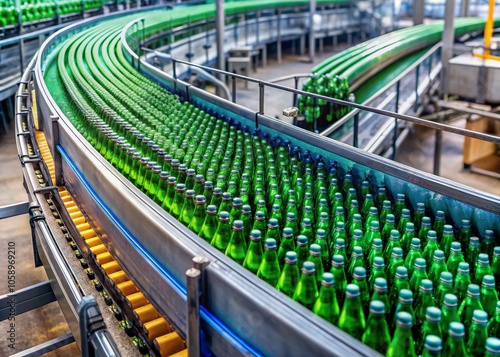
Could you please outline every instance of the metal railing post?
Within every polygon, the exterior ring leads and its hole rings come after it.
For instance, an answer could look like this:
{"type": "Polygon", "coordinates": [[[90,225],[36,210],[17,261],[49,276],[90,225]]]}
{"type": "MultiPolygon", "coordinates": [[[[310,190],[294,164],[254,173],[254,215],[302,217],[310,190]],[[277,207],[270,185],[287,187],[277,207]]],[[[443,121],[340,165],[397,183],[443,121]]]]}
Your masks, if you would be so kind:
{"type": "MultiPolygon", "coordinates": [[[[437,129],[436,128],[435,139],[434,159],[433,166],[433,174],[434,174],[439,176],[440,172],[440,166],[442,147],[442,138],[443,134],[441,130],[437,129]]],[[[437,120],[441,124],[442,120],[439,116],[437,120]]]]}
{"type": "Polygon", "coordinates": [[[236,103],[237,88],[236,85],[236,78],[235,76],[231,76],[232,82],[232,102],[235,103],[236,103]]]}
{"type": "Polygon", "coordinates": [[[173,57],[172,59],[173,75],[173,79],[174,95],[177,91],[177,82],[176,65],[176,61],[173,57]]]}
{"type": "Polygon", "coordinates": [[[263,115],[264,113],[264,84],[261,82],[259,82],[259,114],[263,115]]]}
{"type": "Polygon", "coordinates": [[[416,97],[414,107],[415,112],[418,106],[419,97],[418,90],[419,85],[420,63],[416,68],[416,72],[415,89],[415,95],[416,97]]]}
{"type": "Polygon", "coordinates": [[[353,146],[357,148],[358,146],[358,140],[359,122],[359,112],[355,114],[354,119],[353,138],[353,146]]]}
{"type": "MultiPolygon", "coordinates": [[[[398,119],[394,117],[394,125],[393,138],[392,149],[393,149],[391,157],[392,160],[395,160],[396,154],[396,146],[398,130],[398,119]]],[[[400,90],[400,81],[398,81],[396,85],[396,96],[395,111],[397,114],[399,110],[400,90]]]]}
{"type": "Polygon", "coordinates": [[[187,308],[188,312],[187,321],[187,339],[188,357],[199,357],[201,354],[200,322],[200,302],[199,304],[201,271],[195,268],[191,268],[186,271],[187,285],[187,308]]]}

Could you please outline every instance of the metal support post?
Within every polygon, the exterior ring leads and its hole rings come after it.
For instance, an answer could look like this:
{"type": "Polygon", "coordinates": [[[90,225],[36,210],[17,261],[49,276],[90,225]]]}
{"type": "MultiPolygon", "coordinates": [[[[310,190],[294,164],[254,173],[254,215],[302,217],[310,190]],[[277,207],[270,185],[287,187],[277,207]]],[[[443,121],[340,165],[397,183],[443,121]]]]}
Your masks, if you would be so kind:
{"type": "Polygon", "coordinates": [[[236,78],[235,76],[231,76],[232,82],[232,102],[235,103],[236,103],[237,88],[236,87],[236,78]]]}
{"type": "Polygon", "coordinates": [[[315,39],[314,22],[314,18],[316,7],[316,0],[310,0],[309,7],[309,27],[310,25],[309,34],[309,52],[310,62],[314,62],[315,58],[315,39]]]}
{"type": "MultiPolygon", "coordinates": [[[[435,139],[434,160],[433,170],[433,174],[434,174],[439,176],[440,172],[440,165],[442,149],[442,138],[443,134],[441,130],[437,129],[436,128],[435,139]]],[[[440,123],[442,122],[442,118],[438,117],[437,121],[440,123]]]]}
{"type": "Polygon", "coordinates": [[[470,0],[462,0],[461,5],[461,17],[469,17],[470,15],[470,0]]]}
{"type": "Polygon", "coordinates": [[[423,24],[424,18],[424,0],[414,0],[413,5],[413,21],[414,25],[416,25],[423,24]]]}
{"type": "Polygon", "coordinates": [[[420,66],[419,64],[416,68],[416,72],[415,87],[415,98],[414,111],[416,111],[418,107],[419,95],[418,90],[419,84],[420,70],[420,66]]]}
{"type": "Polygon", "coordinates": [[[446,0],[445,13],[445,22],[444,29],[442,37],[442,59],[441,82],[441,95],[445,95],[448,91],[448,81],[449,61],[453,55],[454,33],[454,22],[455,0],[446,0]]]}
{"type": "MultiPolygon", "coordinates": [[[[224,8],[224,0],[216,0],[216,35],[217,57],[217,68],[221,70],[225,70],[224,42],[224,36],[225,24],[224,17],[225,19],[224,8]]],[[[223,80],[222,74],[218,74],[218,79],[223,80]]]]}
{"type": "MultiPolygon", "coordinates": [[[[392,152],[391,160],[395,160],[396,154],[396,147],[398,132],[398,120],[399,119],[395,118],[393,135],[392,152]]],[[[400,81],[398,81],[396,85],[396,96],[395,111],[397,114],[399,110],[400,90],[400,81]]]]}
{"type": "Polygon", "coordinates": [[[24,72],[25,66],[25,53],[24,40],[22,37],[19,41],[19,50],[20,62],[21,72],[24,72]]]}
{"type": "Polygon", "coordinates": [[[58,124],[59,116],[50,116],[52,125],[52,148],[53,152],[52,152],[54,160],[55,182],[53,184],[57,186],[61,186],[64,185],[62,171],[62,160],[61,156],[56,147],[59,143],[59,129],[58,124]]]}
{"type": "Polygon", "coordinates": [[[354,121],[353,136],[353,145],[354,147],[358,147],[358,140],[359,122],[359,113],[356,113],[354,117],[354,121]]]}
{"type": "Polygon", "coordinates": [[[187,339],[188,357],[199,357],[201,354],[200,321],[200,302],[199,304],[201,271],[195,268],[192,268],[186,271],[187,285],[187,339]]]}
{"type": "Polygon", "coordinates": [[[259,114],[262,115],[264,114],[264,91],[265,87],[263,83],[261,82],[259,82],[259,114]]]}
{"type": "Polygon", "coordinates": [[[281,10],[278,10],[277,19],[277,59],[278,63],[281,63],[282,61],[282,51],[281,32],[281,10]]]}
{"type": "Polygon", "coordinates": [[[177,83],[176,66],[176,60],[172,58],[173,80],[174,78],[173,82],[174,90],[174,94],[176,94],[177,90],[177,83]]]}

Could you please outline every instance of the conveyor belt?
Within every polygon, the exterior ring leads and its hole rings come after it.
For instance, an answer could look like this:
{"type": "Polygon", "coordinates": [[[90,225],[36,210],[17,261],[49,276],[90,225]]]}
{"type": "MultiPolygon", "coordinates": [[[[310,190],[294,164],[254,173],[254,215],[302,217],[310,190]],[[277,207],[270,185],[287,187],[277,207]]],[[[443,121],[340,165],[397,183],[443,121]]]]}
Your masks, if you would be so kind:
{"type": "MultiPolygon", "coordinates": [[[[110,253],[117,252],[113,257],[131,276],[158,311],[175,311],[175,304],[163,298],[161,290],[169,288],[168,280],[175,283],[180,295],[185,294],[183,274],[190,265],[190,258],[201,254],[211,261],[207,268],[205,294],[201,315],[204,322],[203,329],[210,337],[209,347],[224,352],[213,340],[221,334],[241,351],[274,355],[301,355],[305,351],[319,355],[368,355],[373,352],[276,291],[211,247],[162,210],[140,190],[143,186],[134,180],[136,188],[126,179],[127,173],[108,151],[117,149],[116,140],[108,140],[100,131],[109,128],[122,135],[139,150],[149,153],[147,144],[131,133],[131,124],[168,150],[172,146],[167,130],[180,129],[179,124],[186,124],[186,132],[191,128],[203,130],[194,142],[203,148],[200,138],[206,131],[208,140],[216,131],[216,125],[234,133],[238,127],[246,131],[239,134],[255,141],[255,146],[267,150],[270,154],[288,152],[303,165],[318,168],[326,165],[332,175],[340,180],[347,178],[346,172],[353,176],[356,186],[366,179],[373,194],[380,187],[385,186],[394,199],[397,193],[407,193],[410,207],[422,200],[427,201],[429,214],[441,208],[447,211],[449,221],[458,224],[462,218],[474,219],[474,231],[480,234],[490,227],[498,231],[498,199],[473,190],[361,152],[357,150],[302,131],[232,104],[178,82],[177,93],[185,99],[182,104],[179,98],[137,72],[126,59],[118,35],[121,28],[134,16],[104,22],[88,28],[72,28],[50,41],[41,50],[41,57],[36,69],[37,95],[44,100],[39,104],[46,124],[51,112],[59,115],[59,140],[47,126],[45,134],[56,142],[49,149],[60,156],[60,172],[69,189],[82,203],[90,222],[102,223],[100,230],[110,229],[107,237],[101,239],[110,253]],[[292,336],[301,340],[290,350],[283,348],[292,336]],[[47,87],[60,109],[51,100],[47,87]],[[136,257],[147,258],[147,261],[136,261],[136,257]],[[282,344],[268,344],[279,340],[282,344]]],[[[177,316],[166,315],[181,326],[183,317],[179,312],[177,316]]],[[[173,88],[171,79],[161,77],[166,88],[173,88]]]]}
{"type": "MultiPolygon", "coordinates": [[[[58,188],[59,195],[74,225],[87,245],[90,253],[90,258],[95,260],[97,265],[105,276],[105,280],[101,282],[108,289],[112,289],[122,295],[124,301],[133,311],[135,317],[131,321],[140,326],[140,331],[153,349],[159,352],[162,357],[168,356],[183,357],[187,356],[187,351],[184,340],[174,331],[172,327],[147,300],[134,283],[121,268],[104,245],[95,231],[89,223],[69,192],[63,186],[58,188]]],[[[35,131],[36,139],[41,155],[50,174],[51,180],[55,182],[54,162],[43,131],[35,131]]],[[[128,328],[131,324],[127,319],[120,321],[124,328],[128,328]]],[[[92,271],[87,267],[88,276],[94,276],[92,271]]],[[[140,340],[136,341],[140,348],[140,340]]],[[[33,118],[37,118],[36,111],[33,118]]],[[[120,314],[116,316],[124,316],[120,314]]]]}

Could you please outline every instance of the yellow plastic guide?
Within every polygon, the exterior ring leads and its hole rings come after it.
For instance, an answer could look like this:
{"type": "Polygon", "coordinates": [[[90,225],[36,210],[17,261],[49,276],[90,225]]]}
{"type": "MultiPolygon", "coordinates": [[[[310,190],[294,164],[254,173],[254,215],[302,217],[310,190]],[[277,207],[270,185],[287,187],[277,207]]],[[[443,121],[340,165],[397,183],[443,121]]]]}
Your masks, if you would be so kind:
{"type": "Polygon", "coordinates": [[[489,5],[488,14],[485,26],[484,35],[484,46],[485,48],[482,54],[474,54],[474,57],[485,59],[500,61],[500,56],[495,56],[490,53],[491,40],[493,32],[494,16],[494,11],[496,3],[496,0],[489,0],[489,5]]]}

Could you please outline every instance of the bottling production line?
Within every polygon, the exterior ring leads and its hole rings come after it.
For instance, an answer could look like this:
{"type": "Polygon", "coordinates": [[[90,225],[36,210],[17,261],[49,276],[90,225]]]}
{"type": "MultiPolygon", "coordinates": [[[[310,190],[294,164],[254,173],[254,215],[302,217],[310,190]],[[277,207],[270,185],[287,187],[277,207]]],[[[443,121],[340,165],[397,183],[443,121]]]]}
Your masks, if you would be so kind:
{"type": "MultiPolygon", "coordinates": [[[[192,70],[211,71],[208,66],[220,59],[220,47],[237,47],[242,40],[263,61],[270,46],[281,52],[282,42],[293,41],[303,53],[307,42],[315,39],[306,29],[313,19],[309,1],[274,1],[265,2],[239,1],[225,3],[227,43],[220,40],[221,24],[214,5],[181,5],[171,8],[153,7],[93,17],[62,28],[46,39],[25,69],[15,96],[15,127],[28,203],[11,211],[29,211],[35,261],[46,270],[50,283],[20,295],[18,313],[57,298],[72,334],[36,351],[48,351],[75,340],[84,355],[125,355],[198,356],[203,355],[372,356],[378,353],[271,286],[203,239],[176,218],[149,190],[132,179],[125,163],[133,146],[156,159],[158,180],[160,171],[171,172],[173,159],[195,163],[178,139],[181,130],[197,132],[189,147],[208,147],[211,124],[260,143],[252,146],[290,155],[286,158],[313,170],[322,170],[341,187],[366,188],[375,198],[382,187],[394,204],[404,194],[404,203],[413,214],[419,203],[425,203],[425,215],[433,218],[441,211],[458,236],[463,219],[470,221],[472,234],[486,241],[491,235],[496,246],[500,235],[500,198],[376,155],[391,150],[395,154],[397,137],[408,122],[499,144],[498,136],[427,121],[414,116],[419,105],[420,85],[431,88],[441,67],[438,43],[445,24],[413,30],[414,38],[408,47],[390,48],[368,41],[374,59],[383,52],[388,66],[413,60],[429,73],[424,82],[419,82],[418,67],[414,94],[406,112],[398,111],[400,78],[406,66],[392,66],[397,73],[384,85],[397,87],[396,111],[370,104],[372,95],[385,95],[383,83],[358,101],[342,96],[326,96],[309,88],[292,88],[254,78],[231,71],[213,70],[214,76],[233,84],[230,101],[191,85],[188,79],[192,70]],[[317,104],[348,109],[331,124],[314,133],[266,115],[265,93],[273,88],[291,93],[298,108],[292,107],[289,116],[301,116],[300,101],[310,98],[317,104]],[[393,126],[379,129],[386,134],[379,147],[365,143],[359,118],[360,112],[366,122],[375,116],[393,126]],[[247,108],[237,103],[236,79],[258,84],[258,109],[247,108]],[[153,57],[168,47],[166,64],[159,66],[153,57]],[[45,297],[34,304],[29,293],[45,297]],[[180,154],[167,149],[183,147],[180,154]],[[189,115],[200,120],[191,124],[189,115]]],[[[315,1],[319,12],[326,19],[321,38],[349,37],[362,31],[363,24],[352,19],[359,12],[350,1],[315,1]],[[341,20],[346,26],[335,26],[341,20]]],[[[352,91],[369,87],[375,64],[368,62],[350,83],[352,91]]],[[[456,24],[457,34],[462,36],[483,31],[485,20],[463,19],[456,24]]],[[[325,63],[343,58],[339,54],[325,63]]],[[[397,33],[384,35],[397,40],[397,33]]]]}

